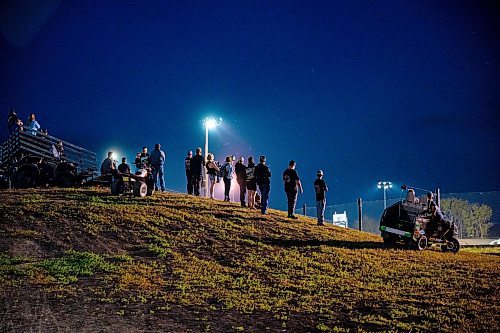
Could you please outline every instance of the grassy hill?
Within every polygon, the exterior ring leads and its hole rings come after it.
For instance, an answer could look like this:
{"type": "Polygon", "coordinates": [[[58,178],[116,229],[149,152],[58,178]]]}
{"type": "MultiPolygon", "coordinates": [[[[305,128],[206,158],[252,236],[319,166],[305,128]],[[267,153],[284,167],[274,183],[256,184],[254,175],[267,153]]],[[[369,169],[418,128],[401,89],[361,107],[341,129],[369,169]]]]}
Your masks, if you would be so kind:
{"type": "Polygon", "coordinates": [[[0,331],[5,332],[243,332],[321,332],[408,331],[416,332],[499,331],[499,288],[500,258],[497,253],[470,253],[463,251],[455,255],[433,251],[420,252],[383,248],[380,237],[369,234],[330,226],[318,227],[313,219],[304,218],[294,221],[286,220],[286,213],[273,210],[266,216],[233,204],[176,194],[156,194],[152,198],[111,197],[106,190],[53,190],[0,191],[0,331]]]}

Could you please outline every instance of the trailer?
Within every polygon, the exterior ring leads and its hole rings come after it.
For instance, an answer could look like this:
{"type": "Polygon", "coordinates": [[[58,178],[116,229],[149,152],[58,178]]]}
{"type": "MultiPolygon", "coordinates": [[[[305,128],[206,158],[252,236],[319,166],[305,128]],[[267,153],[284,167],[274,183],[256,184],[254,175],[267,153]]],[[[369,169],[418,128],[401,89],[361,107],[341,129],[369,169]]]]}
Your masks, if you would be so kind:
{"type": "Polygon", "coordinates": [[[31,133],[24,126],[23,130],[15,130],[1,146],[0,164],[1,180],[8,183],[7,187],[22,188],[28,188],[40,186],[54,186],[69,187],[81,185],[97,175],[96,153],[42,132],[31,133]]]}

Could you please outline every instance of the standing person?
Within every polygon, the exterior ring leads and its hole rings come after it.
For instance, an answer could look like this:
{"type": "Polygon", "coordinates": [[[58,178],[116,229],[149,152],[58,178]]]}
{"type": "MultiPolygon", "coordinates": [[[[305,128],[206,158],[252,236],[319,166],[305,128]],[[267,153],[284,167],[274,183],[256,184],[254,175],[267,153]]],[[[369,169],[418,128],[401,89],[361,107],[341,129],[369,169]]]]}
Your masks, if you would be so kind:
{"type": "Polygon", "coordinates": [[[121,173],[131,173],[131,171],[130,167],[126,162],[126,157],[122,157],[122,162],[118,167],[118,171],[121,173]]]}
{"type": "Polygon", "coordinates": [[[204,158],[202,155],[202,149],[197,147],[196,151],[196,155],[192,157],[190,167],[191,173],[192,175],[194,196],[199,196],[200,194],[200,185],[202,178],[203,167],[205,163],[204,158]]]}
{"type": "Polygon", "coordinates": [[[222,167],[222,171],[223,179],[225,187],[224,196],[224,201],[229,202],[230,200],[230,194],[231,182],[233,177],[232,172],[233,174],[233,169],[232,160],[231,156],[227,156],[224,164],[222,167]]]}
{"type": "Polygon", "coordinates": [[[193,183],[192,176],[191,172],[190,167],[191,162],[193,153],[191,152],[193,151],[189,151],[187,152],[187,156],[185,159],[185,168],[187,184],[187,193],[190,195],[194,194],[193,193],[193,183]]]}
{"type": "Polygon", "coordinates": [[[113,152],[111,151],[109,151],[107,155],[107,158],[103,160],[103,161],[100,168],[101,175],[111,175],[112,171],[116,169],[116,163],[113,159],[113,152]]]}
{"type": "Polygon", "coordinates": [[[158,142],[150,156],[150,161],[152,169],[153,178],[155,185],[156,190],[161,189],[161,193],[165,191],[164,172],[164,164],[166,157],[164,151],[161,150],[161,146],[158,142]],[[158,181],[160,186],[158,188],[158,181]]]}
{"type": "Polygon", "coordinates": [[[246,167],[244,163],[244,157],[240,157],[238,161],[235,165],[235,169],[236,179],[238,184],[240,188],[240,202],[242,207],[246,207],[245,199],[246,191],[246,167]]]}
{"type": "Polygon", "coordinates": [[[314,185],[316,197],[316,201],[318,226],[324,226],[324,215],[326,204],[326,196],[325,194],[328,190],[326,183],[323,179],[323,171],[318,169],[317,174],[317,178],[314,182],[314,185]]]}
{"type": "Polygon", "coordinates": [[[248,192],[247,199],[248,203],[248,207],[254,209],[255,207],[255,196],[257,188],[256,187],[256,181],[254,176],[255,168],[254,158],[252,156],[248,157],[248,164],[245,171],[246,188],[248,192]]]}
{"type": "Polygon", "coordinates": [[[288,208],[288,218],[297,219],[297,218],[294,214],[297,198],[298,193],[298,189],[300,189],[300,192],[303,193],[303,189],[297,171],[295,170],[296,164],[294,160],[289,161],[289,166],[283,173],[283,179],[285,192],[287,196],[288,208]]]}
{"type": "Polygon", "coordinates": [[[216,176],[217,174],[220,170],[217,164],[214,159],[214,155],[210,153],[207,156],[206,166],[208,178],[209,182],[210,180],[209,188],[210,198],[214,200],[214,189],[216,182],[216,176]]]}
{"type": "Polygon", "coordinates": [[[148,152],[148,148],[144,146],[143,148],[142,146],[142,151],[140,155],[140,160],[141,168],[146,168],[150,166],[150,156],[148,152]]]}
{"type": "Polygon", "coordinates": [[[27,133],[32,135],[36,135],[41,126],[39,124],[36,120],[35,114],[33,113],[31,113],[28,119],[27,124],[27,133]]]}
{"type": "Polygon", "coordinates": [[[134,164],[136,167],[136,173],[140,169],[142,168],[141,163],[141,152],[137,152],[136,155],[134,162],[134,164]]]}
{"type": "Polygon", "coordinates": [[[267,210],[268,206],[270,189],[270,182],[271,172],[269,168],[266,164],[266,157],[262,155],[259,160],[261,161],[255,168],[254,176],[255,178],[261,194],[261,214],[267,214],[267,210]]]}

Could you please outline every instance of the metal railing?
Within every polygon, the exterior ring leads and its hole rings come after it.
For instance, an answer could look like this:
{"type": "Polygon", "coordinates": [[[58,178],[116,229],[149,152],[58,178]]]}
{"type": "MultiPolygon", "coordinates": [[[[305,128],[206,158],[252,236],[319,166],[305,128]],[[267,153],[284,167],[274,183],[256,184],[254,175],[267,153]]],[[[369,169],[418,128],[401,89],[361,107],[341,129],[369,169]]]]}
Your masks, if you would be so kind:
{"type": "Polygon", "coordinates": [[[9,165],[15,158],[19,158],[20,154],[35,156],[56,162],[63,161],[71,162],[75,164],[79,173],[95,173],[97,170],[97,165],[96,154],[91,151],[42,132],[37,132],[33,135],[25,126],[23,131],[17,130],[9,136],[9,138],[2,144],[1,149],[0,161],[2,165],[9,165]]]}

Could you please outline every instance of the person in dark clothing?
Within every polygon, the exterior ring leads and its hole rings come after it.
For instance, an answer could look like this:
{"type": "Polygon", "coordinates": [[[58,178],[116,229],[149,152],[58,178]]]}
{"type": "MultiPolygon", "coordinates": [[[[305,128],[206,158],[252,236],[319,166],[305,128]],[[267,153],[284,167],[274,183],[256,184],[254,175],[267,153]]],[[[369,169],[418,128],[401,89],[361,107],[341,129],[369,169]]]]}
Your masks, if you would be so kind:
{"type": "Polygon", "coordinates": [[[187,184],[187,193],[190,195],[194,194],[193,193],[193,183],[192,176],[190,168],[191,161],[192,159],[192,151],[188,151],[187,156],[185,159],[185,169],[187,184]]]}
{"type": "Polygon", "coordinates": [[[442,227],[442,231],[443,233],[450,228],[450,223],[445,220],[444,216],[439,207],[434,201],[432,192],[427,192],[427,214],[430,214],[430,219],[426,226],[426,233],[428,236],[432,236],[437,233],[439,227],[442,227]]]}
{"type": "Polygon", "coordinates": [[[197,147],[196,151],[196,155],[192,157],[190,167],[191,172],[193,181],[193,189],[195,197],[200,195],[200,184],[202,180],[203,165],[204,166],[205,165],[205,161],[203,156],[202,155],[202,149],[197,147]]]}
{"type": "Polygon", "coordinates": [[[137,152],[136,155],[134,162],[135,168],[136,166],[136,171],[137,171],[142,168],[141,163],[141,152],[137,152]]]}
{"type": "Polygon", "coordinates": [[[131,171],[130,167],[126,162],[126,157],[122,157],[122,162],[118,167],[118,171],[121,173],[131,173],[131,171]]]}
{"type": "Polygon", "coordinates": [[[230,202],[230,193],[231,183],[233,176],[233,167],[232,163],[233,159],[232,160],[231,156],[227,156],[225,160],[225,162],[221,169],[222,171],[223,179],[225,187],[224,196],[224,201],[229,202],[230,202]]]}
{"type": "Polygon", "coordinates": [[[260,156],[260,162],[255,168],[254,176],[255,178],[261,194],[261,214],[267,214],[267,210],[269,202],[270,182],[271,172],[269,168],[266,164],[266,156],[260,156]]]}
{"type": "Polygon", "coordinates": [[[155,144],[155,148],[151,154],[149,158],[150,163],[152,168],[152,173],[155,186],[156,190],[161,189],[161,193],[165,191],[164,170],[164,163],[166,158],[165,154],[161,149],[161,144],[155,144]],[[158,188],[158,181],[160,186],[158,188]]]}
{"type": "Polygon", "coordinates": [[[251,155],[248,159],[248,164],[246,170],[245,178],[246,182],[246,187],[248,192],[247,199],[248,203],[248,207],[254,209],[255,207],[255,197],[257,188],[256,187],[256,182],[254,174],[255,170],[255,166],[253,157],[251,155]]]}
{"type": "Polygon", "coordinates": [[[298,219],[294,214],[297,198],[299,188],[302,194],[303,190],[298,174],[295,169],[296,165],[295,161],[291,160],[289,163],[289,167],[283,172],[283,179],[285,192],[287,196],[288,206],[288,217],[294,219],[298,219]]]}
{"type": "Polygon", "coordinates": [[[9,113],[7,123],[8,121],[8,124],[9,134],[13,134],[16,130],[23,131],[23,123],[19,118],[14,108],[12,108],[9,113]]]}
{"type": "Polygon", "coordinates": [[[142,147],[142,151],[140,155],[140,160],[141,168],[148,168],[150,165],[150,156],[148,152],[148,148],[146,147],[142,147]]]}
{"type": "Polygon", "coordinates": [[[323,226],[325,208],[326,206],[326,196],[325,194],[328,190],[326,183],[323,179],[323,171],[318,169],[317,174],[317,178],[314,183],[315,192],[316,196],[317,218],[319,226],[323,226]]]}
{"type": "Polygon", "coordinates": [[[238,161],[235,165],[235,169],[236,179],[238,184],[240,188],[240,202],[242,207],[246,207],[245,199],[246,191],[246,167],[244,163],[244,158],[240,157],[238,161]]]}
{"type": "Polygon", "coordinates": [[[112,180],[112,176],[111,175],[114,169],[115,171],[116,169],[116,163],[113,159],[113,152],[109,151],[108,154],[107,158],[103,160],[103,161],[100,168],[101,175],[105,176],[104,175],[108,176],[110,182],[112,180]]]}

